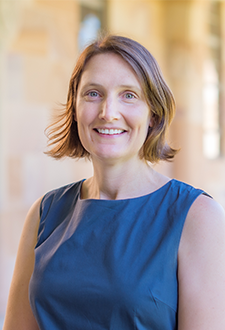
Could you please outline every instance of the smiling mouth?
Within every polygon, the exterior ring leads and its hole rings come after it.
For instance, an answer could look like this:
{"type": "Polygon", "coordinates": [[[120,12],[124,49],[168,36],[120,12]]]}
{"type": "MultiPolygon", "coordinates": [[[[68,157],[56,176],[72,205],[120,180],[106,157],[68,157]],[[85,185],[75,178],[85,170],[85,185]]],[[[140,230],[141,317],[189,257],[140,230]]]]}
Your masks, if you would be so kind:
{"type": "Polygon", "coordinates": [[[94,130],[101,134],[110,135],[118,135],[125,132],[125,130],[117,129],[96,129],[94,130]]]}

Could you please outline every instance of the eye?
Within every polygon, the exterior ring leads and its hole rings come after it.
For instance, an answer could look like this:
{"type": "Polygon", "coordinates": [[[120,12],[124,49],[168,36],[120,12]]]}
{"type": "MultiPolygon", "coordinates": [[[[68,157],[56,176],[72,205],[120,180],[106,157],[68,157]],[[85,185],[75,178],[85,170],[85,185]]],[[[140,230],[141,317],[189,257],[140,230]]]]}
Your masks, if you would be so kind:
{"type": "Polygon", "coordinates": [[[100,95],[95,91],[91,91],[86,94],[91,97],[96,97],[100,95]]]}
{"type": "Polygon", "coordinates": [[[97,101],[101,99],[101,95],[98,91],[94,90],[90,90],[86,92],[85,91],[84,98],[85,100],[89,102],[92,102],[97,101]]]}
{"type": "Polygon", "coordinates": [[[130,99],[131,99],[135,98],[135,94],[134,96],[133,94],[128,92],[128,93],[125,94],[125,98],[130,99]]]}
{"type": "Polygon", "coordinates": [[[137,99],[137,95],[135,93],[131,92],[126,92],[123,94],[123,99],[124,97],[125,101],[132,101],[137,99]]]}

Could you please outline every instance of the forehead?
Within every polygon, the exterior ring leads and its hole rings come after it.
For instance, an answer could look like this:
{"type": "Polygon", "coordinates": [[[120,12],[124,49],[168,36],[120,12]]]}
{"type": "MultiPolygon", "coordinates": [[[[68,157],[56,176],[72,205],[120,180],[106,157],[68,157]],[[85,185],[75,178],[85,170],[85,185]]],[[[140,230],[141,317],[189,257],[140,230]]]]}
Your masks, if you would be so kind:
{"type": "Polygon", "coordinates": [[[110,79],[110,77],[115,77],[115,75],[118,79],[125,80],[132,80],[140,85],[140,81],[139,78],[130,64],[118,54],[111,52],[106,52],[108,53],[98,54],[93,56],[89,59],[85,65],[81,77],[82,82],[87,79],[94,78],[98,78],[98,77],[102,79],[104,77],[110,79]]]}

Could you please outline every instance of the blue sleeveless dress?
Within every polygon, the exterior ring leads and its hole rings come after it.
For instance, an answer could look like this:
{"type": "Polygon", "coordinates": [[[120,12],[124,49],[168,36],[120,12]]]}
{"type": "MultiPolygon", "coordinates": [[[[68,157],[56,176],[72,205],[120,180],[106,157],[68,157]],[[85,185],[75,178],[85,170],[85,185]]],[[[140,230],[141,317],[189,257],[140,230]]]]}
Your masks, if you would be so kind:
{"type": "Polygon", "coordinates": [[[74,183],[47,193],[41,203],[41,218],[38,236],[38,242],[35,249],[35,264],[29,287],[29,296],[32,309],[41,330],[177,330],[178,283],[177,278],[177,257],[179,244],[183,227],[189,208],[197,197],[204,192],[176,180],[171,180],[155,192],[136,198],[121,200],[80,200],[80,192],[82,181],[74,183]]]}

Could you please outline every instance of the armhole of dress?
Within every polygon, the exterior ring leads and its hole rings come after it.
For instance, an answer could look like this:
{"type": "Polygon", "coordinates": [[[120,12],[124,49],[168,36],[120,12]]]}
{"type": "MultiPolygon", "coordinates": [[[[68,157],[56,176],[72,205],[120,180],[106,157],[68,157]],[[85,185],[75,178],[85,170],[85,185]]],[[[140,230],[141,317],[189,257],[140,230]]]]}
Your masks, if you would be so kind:
{"type": "Polygon", "coordinates": [[[38,247],[40,242],[41,237],[44,229],[44,223],[46,219],[48,213],[52,203],[53,198],[52,198],[49,206],[47,211],[45,215],[44,213],[44,209],[46,206],[44,204],[50,193],[51,192],[47,192],[43,197],[40,204],[39,211],[40,220],[38,228],[37,241],[36,247],[38,247]]]}
{"type": "Polygon", "coordinates": [[[203,195],[212,199],[213,199],[213,197],[207,193],[203,191],[202,194],[203,195]]]}
{"type": "Polygon", "coordinates": [[[45,194],[42,198],[40,204],[39,210],[40,222],[41,222],[42,215],[43,211],[43,203],[45,198],[47,194],[45,194]]]}

